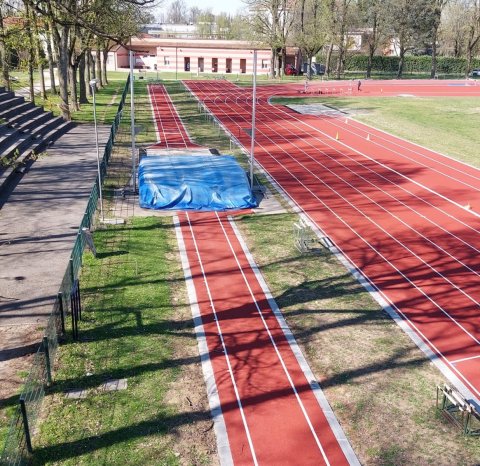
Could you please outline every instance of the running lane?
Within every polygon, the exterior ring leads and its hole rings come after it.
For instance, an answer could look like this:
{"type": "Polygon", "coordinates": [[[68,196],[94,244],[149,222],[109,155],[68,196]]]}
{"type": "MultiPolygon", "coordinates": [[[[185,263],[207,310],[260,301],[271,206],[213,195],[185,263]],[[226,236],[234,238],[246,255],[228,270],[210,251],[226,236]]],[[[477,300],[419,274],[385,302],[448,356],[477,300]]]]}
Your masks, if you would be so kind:
{"type": "Polygon", "coordinates": [[[181,149],[199,147],[191,141],[186,129],[182,122],[172,101],[164,86],[160,84],[149,84],[148,87],[149,96],[152,108],[157,138],[158,142],[150,147],[151,148],[181,149]]]}
{"type": "MultiPolygon", "coordinates": [[[[256,159],[303,211],[332,238],[336,245],[393,306],[434,353],[440,356],[450,370],[469,389],[469,397],[478,401],[480,393],[480,327],[478,323],[480,296],[480,267],[476,259],[480,250],[480,222],[478,213],[463,207],[470,202],[477,206],[480,178],[478,170],[400,139],[344,119],[318,118],[271,106],[267,103],[268,91],[260,93],[258,107],[256,159]]],[[[251,100],[249,92],[227,83],[213,82],[188,82],[187,85],[232,134],[248,149],[251,141],[245,129],[250,127],[251,100]],[[226,95],[223,100],[211,96],[226,95]]]]}
{"type": "Polygon", "coordinates": [[[302,357],[298,358],[292,349],[295,345],[290,333],[283,333],[286,326],[277,309],[273,309],[251,264],[232,220],[223,213],[185,213],[179,215],[181,239],[188,263],[188,273],[193,283],[213,371],[232,458],[235,465],[267,464],[272,465],[334,465],[359,464],[317,385],[305,375],[312,376],[302,357]],[[328,421],[320,402],[328,414],[328,421]]]}

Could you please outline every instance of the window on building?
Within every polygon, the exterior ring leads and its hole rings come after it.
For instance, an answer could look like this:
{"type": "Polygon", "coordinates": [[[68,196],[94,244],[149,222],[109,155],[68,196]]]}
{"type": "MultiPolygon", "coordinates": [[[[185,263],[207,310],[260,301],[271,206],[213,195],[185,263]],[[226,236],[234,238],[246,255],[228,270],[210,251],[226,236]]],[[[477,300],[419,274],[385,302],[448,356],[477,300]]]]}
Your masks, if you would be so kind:
{"type": "Polygon", "coordinates": [[[165,56],[164,57],[164,65],[168,65],[170,64],[170,60],[169,57],[165,56]]]}
{"type": "Polygon", "coordinates": [[[262,69],[268,69],[269,65],[269,60],[267,59],[262,59],[261,66],[262,69]]]}

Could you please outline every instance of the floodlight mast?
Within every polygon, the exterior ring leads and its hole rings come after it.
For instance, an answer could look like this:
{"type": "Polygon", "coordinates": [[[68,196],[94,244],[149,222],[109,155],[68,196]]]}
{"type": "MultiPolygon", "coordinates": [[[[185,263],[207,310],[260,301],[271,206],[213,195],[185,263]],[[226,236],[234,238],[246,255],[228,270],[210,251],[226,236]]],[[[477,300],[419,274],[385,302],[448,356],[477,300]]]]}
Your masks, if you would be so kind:
{"type": "Polygon", "coordinates": [[[131,133],[132,171],[132,187],[134,194],[136,191],[136,155],[135,132],[135,121],[134,88],[134,53],[131,47],[129,52],[130,64],[130,82],[131,104],[131,133]]]}
{"type": "Polygon", "coordinates": [[[257,94],[256,85],[257,63],[257,51],[256,48],[253,52],[253,84],[252,107],[252,118],[251,139],[250,162],[250,187],[253,192],[253,184],[254,158],[255,140],[256,118],[256,104],[257,94]]]}
{"type": "Polygon", "coordinates": [[[89,83],[92,91],[93,101],[93,110],[94,120],[95,136],[96,146],[97,160],[98,182],[99,195],[100,205],[100,211],[102,222],[104,221],[103,201],[102,188],[101,172],[100,163],[100,157],[98,135],[97,121],[96,110],[96,88],[98,81],[97,79],[92,79],[89,83]]]}

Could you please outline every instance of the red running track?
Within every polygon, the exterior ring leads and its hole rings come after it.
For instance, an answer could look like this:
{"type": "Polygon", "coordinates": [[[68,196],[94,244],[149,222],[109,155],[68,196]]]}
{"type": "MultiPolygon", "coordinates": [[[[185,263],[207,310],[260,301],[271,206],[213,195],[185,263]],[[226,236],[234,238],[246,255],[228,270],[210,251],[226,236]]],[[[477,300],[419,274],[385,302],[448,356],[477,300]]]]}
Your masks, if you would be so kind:
{"type": "Polygon", "coordinates": [[[307,84],[307,90],[304,82],[287,83],[279,85],[265,85],[259,86],[259,90],[267,95],[297,96],[301,93],[314,94],[344,96],[367,97],[415,96],[428,97],[442,96],[455,97],[467,97],[480,96],[480,80],[365,80],[361,80],[361,89],[358,91],[358,80],[344,81],[312,81],[307,84]]]}
{"type": "MultiPolygon", "coordinates": [[[[480,173],[477,169],[351,120],[301,115],[282,107],[268,105],[266,92],[257,105],[257,132],[256,159],[259,163],[318,227],[328,234],[341,251],[407,322],[425,344],[445,365],[447,373],[477,405],[480,394],[480,265],[477,258],[480,251],[480,222],[478,213],[463,207],[470,203],[474,210],[480,206],[480,173]]],[[[225,82],[190,82],[186,84],[232,134],[247,148],[251,141],[243,128],[250,127],[251,103],[250,92],[225,82]],[[226,100],[214,99],[219,95],[227,95],[226,100]]]]}
{"type": "MultiPolygon", "coordinates": [[[[222,464],[250,465],[255,464],[286,465],[359,465],[358,461],[281,315],[258,272],[230,218],[224,213],[181,213],[177,231],[187,283],[193,283],[192,309],[198,313],[196,327],[199,342],[205,341],[205,348],[199,343],[204,369],[207,358],[212,370],[205,373],[219,444],[219,452],[222,464]],[[215,383],[208,379],[211,372],[215,383]],[[218,401],[211,393],[218,393],[218,401]]],[[[163,87],[150,87],[154,116],[163,138],[161,146],[179,148],[179,136],[187,148],[195,145],[180,132],[183,125],[179,124],[174,110],[169,111],[171,102],[163,87]]]]}
{"type": "Polygon", "coordinates": [[[149,148],[176,149],[182,149],[200,147],[192,142],[183,123],[180,118],[174,105],[164,86],[160,84],[150,84],[148,87],[149,96],[153,111],[154,120],[158,142],[149,148]]]}
{"type": "Polygon", "coordinates": [[[191,276],[203,328],[197,329],[197,334],[205,335],[209,357],[212,367],[232,459],[223,457],[223,464],[249,465],[254,464],[285,465],[334,465],[359,464],[318,387],[302,356],[294,353],[296,345],[279,312],[267,297],[231,219],[225,213],[181,213],[178,230],[180,249],[185,251],[183,259],[186,276],[191,276]],[[328,412],[328,420],[323,410],[328,412]]]}

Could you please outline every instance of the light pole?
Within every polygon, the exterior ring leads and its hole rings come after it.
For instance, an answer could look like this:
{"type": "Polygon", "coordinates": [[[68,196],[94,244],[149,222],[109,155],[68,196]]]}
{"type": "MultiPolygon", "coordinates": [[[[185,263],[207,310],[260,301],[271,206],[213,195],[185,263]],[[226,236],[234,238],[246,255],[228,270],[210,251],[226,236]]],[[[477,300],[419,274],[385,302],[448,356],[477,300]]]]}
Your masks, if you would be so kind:
{"type": "Polygon", "coordinates": [[[250,163],[250,187],[253,192],[253,187],[254,159],[255,138],[256,122],[256,99],[257,95],[256,86],[257,60],[257,51],[256,48],[253,52],[253,83],[252,106],[252,117],[251,140],[250,163]]]}
{"type": "Polygon", "coordinates": [[[98,180],[98,184],[100,203],[100,210],[102,222],[104,221],[103,201],[102,190],[102,185],[100,163],[99,143],[98,138],[97,120],[96,113],[96,91],[97,79],[94,79],[89,82],[92,90],[93,100],[93,108],[94,120],[95,134],[96,146],[97,160],[98,180]]]}
{"type": "Polygon", "coordinates": [[[132,169],[132,185],[133,193],[137,192],[136,191],[136,153],[135,130],[135,114],[134,91],[134,53],[132,49],[130,49],[130,77],[131,109],[131,135],[132,169]]]}

